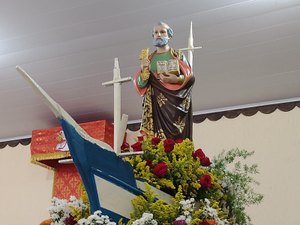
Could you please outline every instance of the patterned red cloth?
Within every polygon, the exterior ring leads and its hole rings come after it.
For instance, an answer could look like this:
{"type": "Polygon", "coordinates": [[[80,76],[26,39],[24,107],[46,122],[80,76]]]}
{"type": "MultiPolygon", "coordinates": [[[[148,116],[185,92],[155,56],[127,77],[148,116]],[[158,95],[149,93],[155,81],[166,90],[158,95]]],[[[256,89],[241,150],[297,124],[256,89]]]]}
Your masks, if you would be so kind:
{"type": "MultiPolygon", "coordinates": [[[[74,164],[60,164],[58,161],[62,159],[70,158],[70,154],[68,150],[67,152],[68,146],[63,142],[65,141],[61,135],[62,127],[57,127],[53,128],[40,130],[35,130],[32,132],[31,151],[31,161],[34,163],[53,170],[55,171],[54,173],[53,196],[60,198],[68,199],[72,195],[78,198],[82,197],[81,196],[81,191],[80,186],[82,182],[81,178],[74,164]]],[[[89,122],[80,124],[81,127],[92,137],[107,143],[108,144],[113,147],[113,126],[111,122],[104,120],[89,122]]]]}

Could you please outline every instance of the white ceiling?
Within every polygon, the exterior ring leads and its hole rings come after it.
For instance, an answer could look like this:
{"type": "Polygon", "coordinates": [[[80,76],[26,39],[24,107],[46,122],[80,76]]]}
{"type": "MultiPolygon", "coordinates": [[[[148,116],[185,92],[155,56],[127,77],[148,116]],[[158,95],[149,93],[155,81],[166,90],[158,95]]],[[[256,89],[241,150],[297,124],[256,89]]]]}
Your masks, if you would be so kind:
{"type": "MultiPolygon", "coordinates": [[[[175,48],[187,47],[190,20],[193,21],[194,35],[194,45],[204,47],[194,53],[194,70],[196,81],[193,91],[193,109],[195,113],[209,112],[221,109],[268,102],[300,100],[300,0],[164,0],[129,0],[125,1],[113,0],[26,0],[12,0],[10,1],[1,1],[0,20],[0,141],[8,140],[30,136],[32,130],[58,126],[56,119],[35,93],[16,71],[15,66],[20,65],[59,103],[79,122],[101,119],[113,120],[113,87],[102,87],[102,82],[111,81],[114,57],[119,59],[122,77],[133,76],[139,66],[138,56],[140,49],[151,46],[152,41],[151,34],[152,28],[159,20],[168,23],[176,32],[171,44],[175,48]]],[[[134,90],[132,83],[124,83],[122,87],[122,112],[129,115],[129,121],[139,120],[141,116],[141,99],[134,90]]]]}

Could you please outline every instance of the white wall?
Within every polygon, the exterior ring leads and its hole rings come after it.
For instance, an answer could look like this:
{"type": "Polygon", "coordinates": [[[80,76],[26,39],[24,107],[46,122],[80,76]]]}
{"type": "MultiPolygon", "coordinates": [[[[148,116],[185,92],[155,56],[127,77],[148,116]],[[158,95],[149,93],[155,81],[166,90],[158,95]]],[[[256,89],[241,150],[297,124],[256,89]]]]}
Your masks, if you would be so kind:
{"type": "Polygon", "coordinates": [[[52,196],[53,176],[54,172],[40,166],[30,163],[30,145],[26,146],[19,145],[15,148],[7,147],[0,150],[0,216],[1,220],[0,224],[11,225],[21,224],[22,225],[38,225],[43,220],[50,218],[47,209],[50,205],[50,201],[52,196]]]}
{"type": "Polygon", "coordinates": [[[196,147],[201,147],[207,154],[211,156],[215,155],[224,149],[239,148],[249,150],[254,150],[255,154],[251,159],[259,165],[260,174],[257,178],[261,184],[257,189],[260,193],[264,194],[264,200],[262,204],[249,208],[249,214],[253,221],[253,225],[265,225],[300,224],[300,215],[299,211],[300,195],[300,113],[300,109],[297,108],[289,112],[282,112],[278,110],[271,114],[267,114],[258,113],[252,117],[240,116],[234,119],[221,118],[221,120],[214,122],[207,120],[199,124],[195,124],[194,130],[195,134],[194,142],[196,147]]]}
{"type": "MultiPolygon", "coordinates": [[[[297,108],[289,112],[276,111],[267,115],[259,113],[251,117],[240,116],[234,119],[223,118],[215,122],[207,120],[199,124],[194,124],[194,139],[195,147],[201,147],[211,157],[225,149],[229,149],[237,147],[255,151],[255,155],[251,159],[259,164],[260,174],[256,177],[262,184],[256,189],[265,195],[262,205],[251,207],[249,210],[254,225],[266,225],[299,224],[300,218],[299,208],[300,196],[299,192],[300,186],[300,109],[297,108]]],[[[1,220],[0,224],[11,225],[19,224],[26,225],[34,225],[49,217],[46,209],[50,204],[53,181],[53,172],[39,166],[30,163],[30,155],[29,146],[19,146],[15,148],[8,147],[4,149],[0,149],[0,216],[1,220]]],[[[129,132],[128,139],[134,140],[133,136],[138,132],[129,132]]]]}

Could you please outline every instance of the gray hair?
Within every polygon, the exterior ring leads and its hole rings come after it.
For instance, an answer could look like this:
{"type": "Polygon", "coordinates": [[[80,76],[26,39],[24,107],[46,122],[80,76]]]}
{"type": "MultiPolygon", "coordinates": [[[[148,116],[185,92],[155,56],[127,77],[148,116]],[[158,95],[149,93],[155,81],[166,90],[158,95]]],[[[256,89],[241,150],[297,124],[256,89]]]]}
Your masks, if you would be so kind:
{"type": "MultiPolygon", "coordinates": [[[[156,26],[160,26],[160,25],[164,26],[167,30],[168,37],[171,38],[173,37],[174,33],[172,28],[169,28],[171,27],[167,24],[161,21],[159,22],[158,22],[156,26]]],[[[152,36],[153,38],[153,34],[152,32],[152,36]]]]}

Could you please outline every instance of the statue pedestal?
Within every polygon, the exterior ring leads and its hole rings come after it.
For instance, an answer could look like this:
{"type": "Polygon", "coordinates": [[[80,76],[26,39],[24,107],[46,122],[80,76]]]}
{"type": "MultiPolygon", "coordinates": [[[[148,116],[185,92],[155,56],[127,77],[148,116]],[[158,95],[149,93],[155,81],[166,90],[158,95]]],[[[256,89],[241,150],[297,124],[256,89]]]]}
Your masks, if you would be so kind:
{"type": "MultiPolygon", "coordinates": [[[[63,164],[59,163],[59,160],[71,158],[70,152],[68,150],[68,146],[65,140],[61,127],[49,128],[51,129],[36,130],[32,131],[31,150],[31,162],[52,170],[54,170],[53,197],[68,199],[72,195],[78,198],[80,198],[81,193],[80,186],[82,182],[79,174],[74,164],[63,164]]],[[[113,147],[113,126],[110,121],[103,120],[90,122],[80,124],[81,127],[92,137],[107,143],[108,144],[113,147]]]]}

